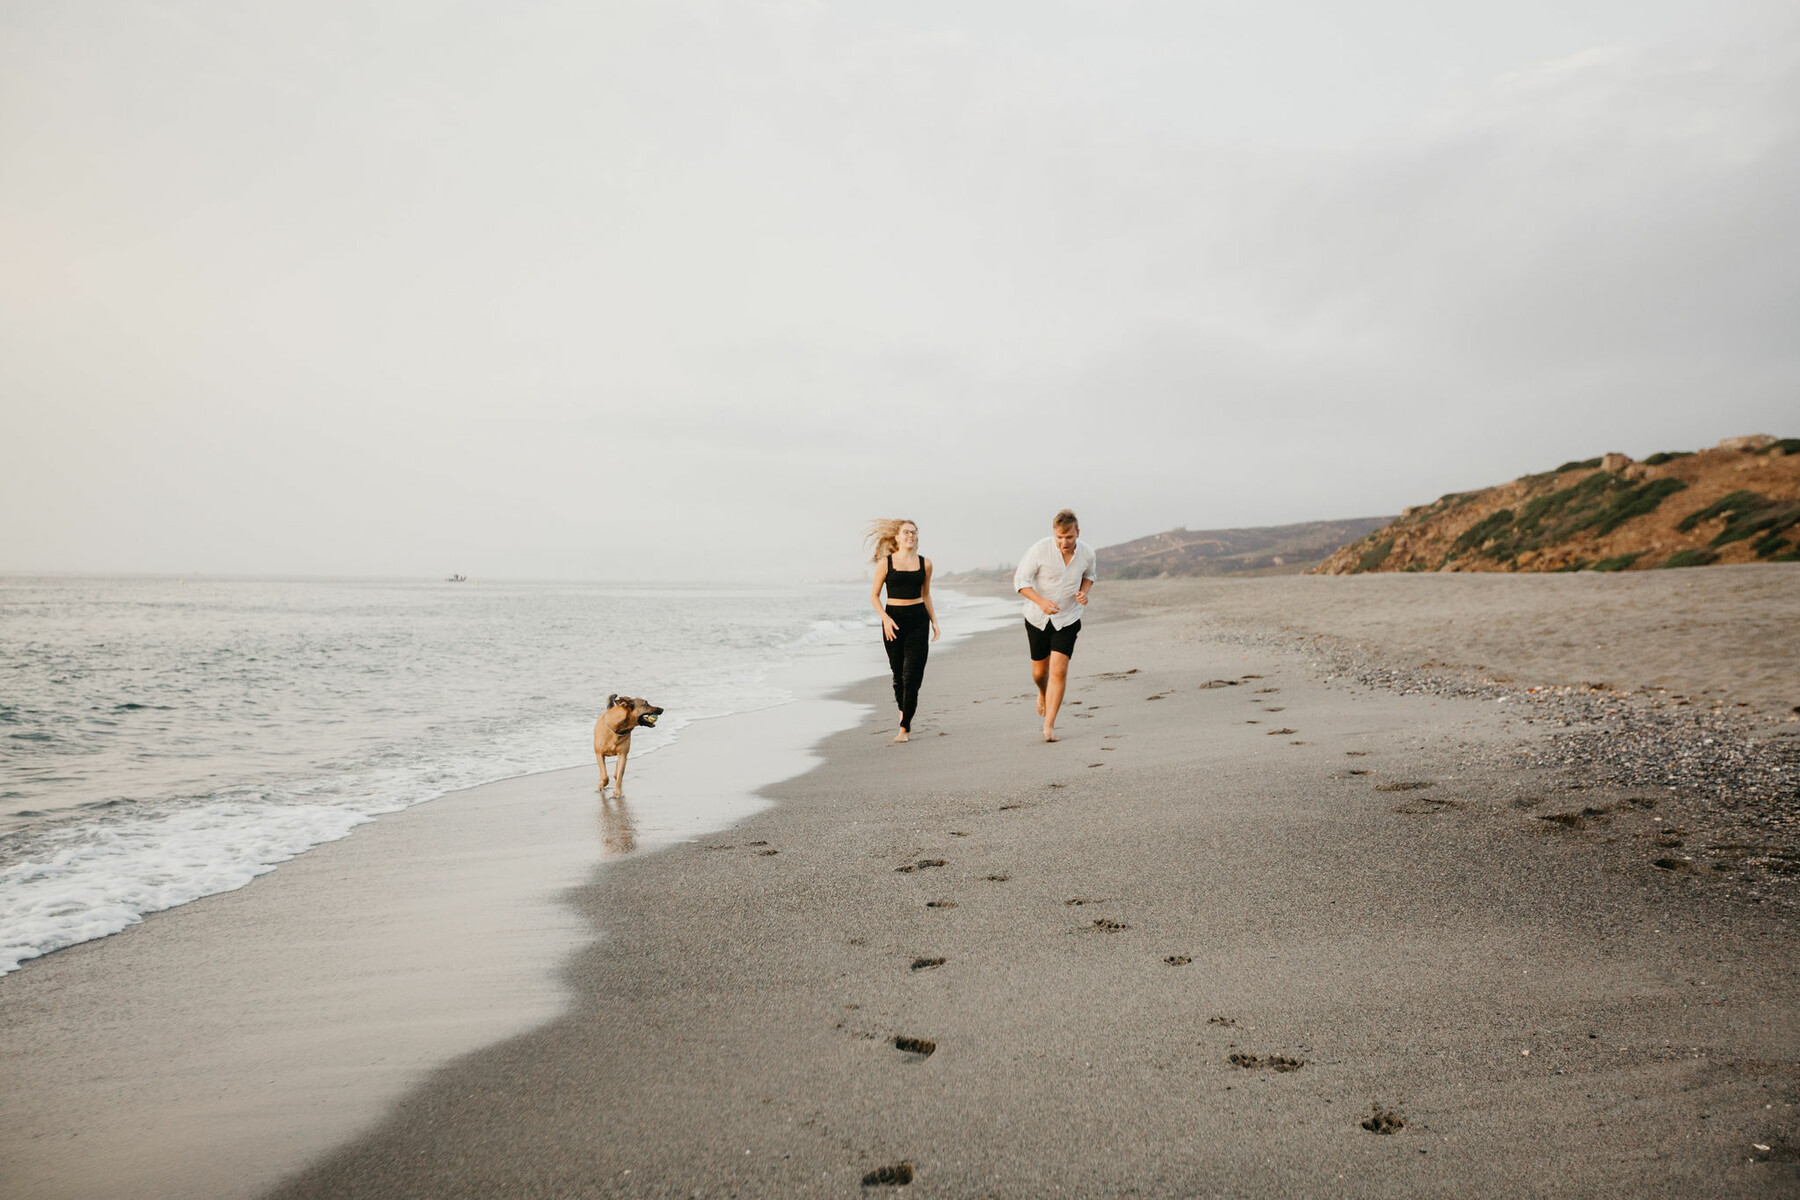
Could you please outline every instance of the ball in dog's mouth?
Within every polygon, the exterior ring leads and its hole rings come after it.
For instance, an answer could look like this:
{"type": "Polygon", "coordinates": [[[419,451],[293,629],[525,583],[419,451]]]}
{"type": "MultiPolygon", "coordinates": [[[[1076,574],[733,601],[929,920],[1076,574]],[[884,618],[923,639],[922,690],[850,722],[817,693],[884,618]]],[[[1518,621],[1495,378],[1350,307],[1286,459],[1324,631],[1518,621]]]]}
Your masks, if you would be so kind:
{"type": "Polygon", "coordinates": [[[656,724],[657,714],[645,714],[639,718],[640,724],[648,727],[652,727],[656,724]]]}

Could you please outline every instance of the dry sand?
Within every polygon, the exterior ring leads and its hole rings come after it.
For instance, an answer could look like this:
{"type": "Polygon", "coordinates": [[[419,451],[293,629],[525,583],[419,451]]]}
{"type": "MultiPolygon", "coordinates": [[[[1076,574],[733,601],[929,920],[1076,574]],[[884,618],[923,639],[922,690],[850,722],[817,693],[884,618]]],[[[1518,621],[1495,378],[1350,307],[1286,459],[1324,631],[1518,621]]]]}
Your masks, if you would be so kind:
{"type": "MultiPolygon", "coordinates": [[[[1473,576],[1102,585],[1078,651],[1060,744],[1037,741],[1020,633],[1001,630],[934,657],[913,743],[891,747],[884,679],[854,690],[879,716],[825,742],[823,765],[770,791],[779,803],[718,835],[609,865],[570,898],[597,939],[567,961],[568,1012],[433,1071],[375,1123],[274,1190],[279,1197],[851,1196],[871,1170],[909,1164],[908,1196],[1765,1195],[1800,1190],[1800,1035],[1791,880],[1782,868],[1658,869],[1688,817],[1707,798],[1609,785],[1529,764],[1546,732],[1483,700],[1366,687],[1316,665],[1320,637],[1368,647],[1412,668],[1429,659],[1548,684],[1593,678],[1687,689],[1740,686],[1745,664],[1795,662],[1796,624],[1767,623],[1800,589],[1800,571],[1762,567],[1607,579],[1637,592],[1541,578],[1473,576]],[[1362,1127],[1376,1106],[1405,1120],[1391,1136],[1362,1127]],[[896,1048],[896,1037],[929,1040],[929,1056],[896,1048]],[[1547,628],[1568,640],[1557,652],[1536,645],[1547,628]]],[[[550,775],[517,782],[519,794],[593,818],[593,803],[550,775]]],[[[1777,678],[1744,687],[1770,731],[1782,696],[1777,678]]],[[[116,1084],[63,1079],[64,1095],[111,1094],[116,1084]]],[[[55,1051],[81,1032],[72,1024],[19,1056],[55,1051]]],[[[129,1171],[83,1193],[134,1194],[129,1171]]],[[[633,804],[652,813],[658,800],[646,779],[633,804]]]]}

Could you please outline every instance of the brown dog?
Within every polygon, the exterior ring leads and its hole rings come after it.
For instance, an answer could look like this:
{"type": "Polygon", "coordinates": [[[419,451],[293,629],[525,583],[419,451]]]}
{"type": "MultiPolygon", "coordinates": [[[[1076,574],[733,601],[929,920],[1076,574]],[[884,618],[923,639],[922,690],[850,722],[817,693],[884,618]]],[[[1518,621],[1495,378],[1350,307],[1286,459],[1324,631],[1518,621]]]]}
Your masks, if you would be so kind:
{"type": "Polygon", "coordinates": [[[618,759],[612,781],[614,798],[622,795],[622,783],[633,730],[638,726],[653,727],[664,710],[643,699],[614,694],[609,697],[607,709],[597,721],[594,732],[594,748],[600,771],[600,783],[597,790],[604,793],[609,781],[606,760],[610,756],[618,759]]]}

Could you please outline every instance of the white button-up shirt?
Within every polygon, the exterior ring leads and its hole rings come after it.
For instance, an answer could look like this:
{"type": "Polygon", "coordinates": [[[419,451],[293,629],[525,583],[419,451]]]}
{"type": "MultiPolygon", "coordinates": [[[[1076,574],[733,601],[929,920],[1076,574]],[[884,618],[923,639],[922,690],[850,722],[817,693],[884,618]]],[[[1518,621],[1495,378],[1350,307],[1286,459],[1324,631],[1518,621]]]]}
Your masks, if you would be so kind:
{"type": "Polygon", "coordinates": [[[1048,623],[1061,630],[1081,619],[1083,607],[1075,598],[1084,580],[1097,579],[1097,560],[1093,550],[1078,539],[1070,561],[1066,565],[1053,537],[1045,537],[1030,547],[1017,566],[1014,579],[1015,592],[1030,587],[1040,596],[1058,606],[1058,612],[1052,616],[1027,599],[1024,604],[1024,617],[1034,628],[1043,629],[1048,623]]]}

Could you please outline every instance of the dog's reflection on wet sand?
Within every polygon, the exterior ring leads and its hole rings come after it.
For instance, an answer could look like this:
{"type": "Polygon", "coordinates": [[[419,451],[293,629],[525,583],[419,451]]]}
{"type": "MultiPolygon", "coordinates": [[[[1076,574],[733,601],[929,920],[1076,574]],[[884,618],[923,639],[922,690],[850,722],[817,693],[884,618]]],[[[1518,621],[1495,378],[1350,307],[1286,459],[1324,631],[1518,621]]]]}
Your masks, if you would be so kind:
{"type": "Polygon", "coordinates": [[[599,808],[599,817],[603,857],[627,855],[637,849],[637,834],[636,825],[627,802],[621,798],[609,799],[603,798],[599,808]]]}

